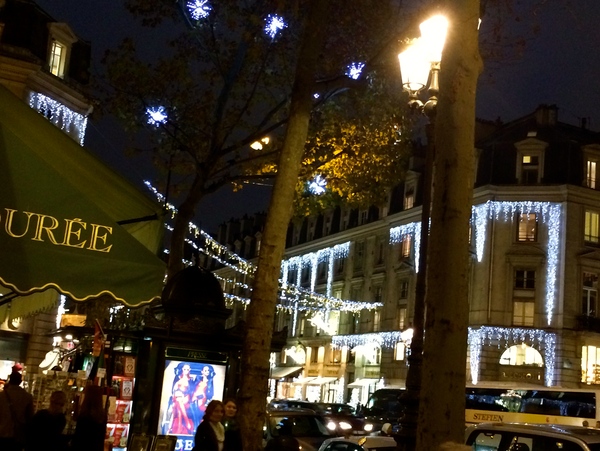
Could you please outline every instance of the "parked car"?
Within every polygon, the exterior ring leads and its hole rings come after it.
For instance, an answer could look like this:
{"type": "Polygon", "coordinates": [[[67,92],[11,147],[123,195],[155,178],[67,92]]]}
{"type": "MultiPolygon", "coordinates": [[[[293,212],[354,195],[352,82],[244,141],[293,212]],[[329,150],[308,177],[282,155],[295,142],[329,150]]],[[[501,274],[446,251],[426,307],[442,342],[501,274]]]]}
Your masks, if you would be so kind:
{"type": "Polygon", "coordinates": [[[265,424],[263,432],[263,447],[271,439],[279,436],[279,429],[284,422],[292,422],[292,434],[300,443],[302,451],[316,451],[325,440],[334,436],[326,426],[323,418],[314,411],[309,409],[280,408],[268,410],[265,424]]]}
{"type": "Polygon", "coordinates": [[[586,427],[542,424],[490,423],[482,423],[466,428],[466,444],[472,447],[473,451],[600,451],[600,429],[586,427]]]}
{"type": "Polygon", "coordinates": [[[318,451],[395,451],[397,447],[397,443],[392,437],[382,436],[366,436],[360,437],[353,436],[349,437],[345,437],[331,438],[324,441],[318,451]]]}

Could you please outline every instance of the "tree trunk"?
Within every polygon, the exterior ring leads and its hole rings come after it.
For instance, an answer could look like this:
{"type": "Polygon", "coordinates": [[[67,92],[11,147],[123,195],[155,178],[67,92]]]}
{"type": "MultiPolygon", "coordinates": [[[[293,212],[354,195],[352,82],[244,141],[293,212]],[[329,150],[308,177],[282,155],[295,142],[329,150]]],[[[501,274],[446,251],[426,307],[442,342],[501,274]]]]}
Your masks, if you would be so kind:
{"type": "Polygon", "coordinates": [[[294,195],[307,136],[313,96],[315,71],[324,38],[324,30],[326,25],[328,0],[312,0],[310,6],[310,10],[304,26],[304,34],[298,58],[294,87],[292,95],[290,116],[271,199],[261,245],[251,300],[247,313],[247,330],[242,356],[242,377],[240,393],[240,407],[239,418],[245,445],[245,451],[258,451],[262,449],[262,436],[268,387],[270,345],[273,332],[274,315],[277,302],[281,261],[283,256],[288,225],[291,219],[294,195]]]}
{"type": "Polygon", "coordinates": [[[440,71],[440,91],[435,130],[436,151],[434,177],[434,191],[432,208],[426,295],[427,314],[426,318],[421,396],[417,437],[417,450],[435,450],[444,442],[452,441],[460,443],[464,442],[466,364],[468,317],[468,303],[469,223],[471,212],[474,171],[474,146],[475,100],[477,80],[482,68],[478,47],[479,0],[454,0],[445,2],[445,11],[450,23],[440,71]]]}

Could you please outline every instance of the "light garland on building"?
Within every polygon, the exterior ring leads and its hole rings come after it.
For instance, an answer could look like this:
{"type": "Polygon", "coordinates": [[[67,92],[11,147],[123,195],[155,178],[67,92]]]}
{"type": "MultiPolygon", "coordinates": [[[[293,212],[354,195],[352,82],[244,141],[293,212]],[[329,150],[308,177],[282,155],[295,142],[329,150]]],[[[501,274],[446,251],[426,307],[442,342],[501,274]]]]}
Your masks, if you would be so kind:
{"type": "Polygon", "coordinates": [[[468,341],[470,360],[471,382],[476,385],[479,381],[479,375],[482,347],[485,345],[489,346],[494,342],[500,350],[502,345],[506,346],[528,342],[534,344],[543,349],[544,353],[545,367],[545,386],[552,386],[554,378],[556,359],[556,334],[539,329],[535,329],[483,326],[477,329],[469,328],[468,337],[468,341]]]}
{"type": "Polygon", "coordinates": [[[47,118],[51,122],[65,132],[70,135],[75,132],[80,145],[83,146],[84,142],[86,129],[87,125],[88,117],[73,111],[64,105],[57,101],[40,93],[34,92],[29,92],[29,104],[31,108],[37,111],[47,118]]]}
{"type": "Polygon", "coordinates": [[[388,332],[384,332],[361,334],[340,335],[336,335],[332,337],[331,345],[333,349],[340,349],[344,347],[351,349],[357,346],[375,345],[387,349],[393,349],[398,342],[402,342],[403,340],[401,331],[390,331],[388,332]]]}
{"type": "Polygon", "coordinates": [[[415,272],[418,273],[420,256],[421,234],[421,222],[414,222],[394,227],[390,229],[390,244],[397,244],[401,243],[405,236],[410,236],[414,245],[414,262],[415,272]]]}
{"type": "Polygon", "coordinates": [[[477,261],[482,262],[487,232],[487,225],[490,220],[514,221],[517,214],[535,214],[547,225],[548,235],[546,276],[545,305],[548,326],[551,325],[556,303],[557,270],[558,264],[559,242],[561,227],[562,206],[557,203],[525,201],[514,202],[502,201],[488,201],[484,204],[472,207],[472,218],[475,228],[475,240],[477,261]]]}

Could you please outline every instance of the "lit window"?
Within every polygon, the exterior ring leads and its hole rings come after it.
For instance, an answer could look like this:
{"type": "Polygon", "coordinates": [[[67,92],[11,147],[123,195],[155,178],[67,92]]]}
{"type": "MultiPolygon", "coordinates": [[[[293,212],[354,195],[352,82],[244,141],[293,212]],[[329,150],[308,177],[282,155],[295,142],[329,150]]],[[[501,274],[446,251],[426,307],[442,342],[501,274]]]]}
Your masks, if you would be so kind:
{"type": "Polygon", "coordinates": [[[581,381],[587,384],[600,384],[600,347],[592,346],[582,346],[581,361],[582,378],[581,381]]]}
{"type": "Polygon", "coordinates": [[[536,155],[522,155],[521,178],[521,184],[535,184],[539,183],[539,157],[536,155]]]}
{"type": "Polygon", "coordinates": [[[513,325],[518,326],[534,326],[534,302],[527,300],[523,300],[515,299],[513,302],[513,325]]]}
{"type": "Polygon", "coordinates": [[[597,165],[597,161],[588,159],[586,162],[586,186],[589,188],[596,189],[596,177],[597,165]]]}
{"type": "Polygon", "coordinates": [[[337,335],[339,331],[340,319],[340,312],[338,311],[330,311],[329,313],[328,324],[328,333],[331,335],[337,335]]]}
{"type": "Polygon", "coordinates": [[[405,359],[406,347],[405,343],[403,342],[399,342],[395,345],[394,356],[394,360],[397,361],[402,361],[405,359]]]}
{"type": "Polygon", "coordinates": [[[537,227],[538,229],[537,215],[532,213],[526,214],[518,214],[518,236],[517,238],[519,242],[533,242],[537,241],[537,227]]]}
{"type": "Polygon", "coordinates": [[[407,325],[407,306],[403,306],[398,309],[398,329],[401,330],[405,330],[407,325]]]}
{"type": "Polygon", "coordinates": [[[409,235],[404,235],[401,242],[401,248],[400,255],[401,259],[405,259],[410,258],[411,252],[412,237],[409,235]]]}
{"type": "Polygon", "coordinates": [[[373,312],[373,332],[377,332],[380,330],[381,322],[381,313],[378,309],[373,312]]]}
{"type": "Polygon", "coordinates": [[[63,44],[53,39],[50,51],[49,60],[49,69],[52,74],[60,78],[64,78],[65,72],[65,65],[66,61],[67,47],[63,44]]]}
{"type": "Polygon", "coordinates": [[[542,367],[544,363],[541,354],[535,349],[523,343],[520,345],[514,345],[505,350],[500,359],[500,364],[505,365],[519,366],[522,365],[532,365],[542,367]]]}
{"type": "Polygon", "coordinates": [[[330,355],[330,363],[335,364],[340,364],[342,359],[342,350],[340,349],[332,349],[330,355]]]}
{"type": "Polygon", "coordinates": [[[598,243],[600,235],[600,214],[597,212],[589,211],[589,210],[585,212],[585,220],[584,241],[591,243],[598,243]]]}
{"type": "Polygon", "coordinates": [[[513,325],[518,326],[534,326],[535,297],[535,271],[531,270],[515,270],[513,294],[513,325]]]}
{"type": "Polygon", "coordinates": [[[597,312],[598,278],[598,274],[585,272],[583,273],[583,277],[582,304],[582,314],[586,316],[597,316],[597,312]]]}

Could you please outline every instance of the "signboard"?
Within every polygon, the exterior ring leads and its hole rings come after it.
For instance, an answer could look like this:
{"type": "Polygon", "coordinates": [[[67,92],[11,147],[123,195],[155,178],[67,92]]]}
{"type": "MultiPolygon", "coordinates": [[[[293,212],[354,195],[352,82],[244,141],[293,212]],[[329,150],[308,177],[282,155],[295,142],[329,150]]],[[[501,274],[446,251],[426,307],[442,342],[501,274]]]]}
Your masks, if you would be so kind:
{"type": "MultiPolygon", "coordinates": [[[[176,351],[186,351],[179,353],[188,355],[187,359],[177,359],[168,357],[178,353],[168,347],[161,393],[159,421],[157,435],[169,435],[177,437],[176,451],[187,451],[193,448],[196,429],[203,417],[208,403],[213,399],[222,400],[224,392],[226,371],[226,360],[217,363],[212,359],[208,358],[203,361],[190,359],[191,355],[185,353],[192,352],[194,357],[201,355],[203,351],[175,350],[176,351]]],[[[223,356],[223,354],[215,353],[203,353],[208,357],[223,356]]]]}

